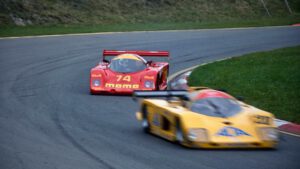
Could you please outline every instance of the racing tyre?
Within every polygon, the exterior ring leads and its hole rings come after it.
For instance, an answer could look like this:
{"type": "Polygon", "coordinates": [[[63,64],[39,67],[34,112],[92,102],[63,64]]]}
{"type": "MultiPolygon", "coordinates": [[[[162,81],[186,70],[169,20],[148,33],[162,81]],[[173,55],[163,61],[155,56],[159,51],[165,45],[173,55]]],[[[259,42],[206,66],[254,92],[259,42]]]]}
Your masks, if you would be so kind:
{"type": "Polygon", "coordinates": [[[161,83],[161,78],[158,74],[157,76],[156,85],[155,83],[156,87],[156,90],[159,91],[160,89],[160,87],[159,87],[161,83]]]}
{"type": "Polygon", "coordinates": [[[145,133],[149,133],[150,129],[150,125],[148,119],[148,113],[147,106],[144,105],[142,109],[142,117],[143,115],[142,122],[142,127],[145,133]]]}
{"type": "Polygon", "coordinates": [[[176,122],[176,129],[175,133],[176,137],[176,142],[182,145],[182,144],[184,141],[184,136],[181,125],[179,119],[177,119],[176,122]]]}

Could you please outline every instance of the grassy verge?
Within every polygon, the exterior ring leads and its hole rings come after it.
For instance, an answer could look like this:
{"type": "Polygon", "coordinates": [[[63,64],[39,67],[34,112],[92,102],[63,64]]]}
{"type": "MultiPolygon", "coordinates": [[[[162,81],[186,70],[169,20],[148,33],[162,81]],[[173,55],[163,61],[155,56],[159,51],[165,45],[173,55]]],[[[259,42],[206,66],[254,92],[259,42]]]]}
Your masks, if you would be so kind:
{"type": "Polygon", "coordinates": [[[163,30],[169,30],[192,29],[217,28],[247,27],[258,26],[269,26],[284,25],[288,25],[299,22],[300,16],[292,16],[294,17],[280,18],[267,18],[247,20],[242,20],[240,19],[236,20],[232,20],[212,22],[197,22],[175,23],[176,22],[168,23],[140,23],[130,24],[126,23],[122,24],[90,25],[67,25],[45,26],[28,26],[24,27],[20,26],[14,26],[0,27],[0,37],[20,36],[43,35],[63,34],[80,33],[106,32],[129,31],[140,31],[163,30]]]}
{"type": "Polygon", "coordinates": [[[300,123],[300,70],[299,72],[300,64],[300,46],[296,47],[280,49],[268,52],[262,52],[250,54],[240,57],[236,57],[228,60],[217,62],[199,67],[193,71],[189,79],[189,84],[192,86],[207,86],[218,89],[219,88],[225,89],[233,95],[240,95],[245,97],[245,102],[267,111],[274,113],[276,117],[282,119],[298,123],[300,123]]]}

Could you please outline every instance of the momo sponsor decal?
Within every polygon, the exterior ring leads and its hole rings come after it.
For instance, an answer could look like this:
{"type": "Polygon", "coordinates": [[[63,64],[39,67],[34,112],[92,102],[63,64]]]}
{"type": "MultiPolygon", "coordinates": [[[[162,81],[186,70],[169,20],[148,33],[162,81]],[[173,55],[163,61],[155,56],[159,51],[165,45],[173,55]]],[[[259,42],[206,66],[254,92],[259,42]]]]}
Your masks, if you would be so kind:
{"type": "Polygon", "coordinates": [[[139,88],[139,84],[119,84],[111,83],[107,83],[106,82],[105,87],[110,88],[117,88],[132,89],[138,89],[139,88]]]}

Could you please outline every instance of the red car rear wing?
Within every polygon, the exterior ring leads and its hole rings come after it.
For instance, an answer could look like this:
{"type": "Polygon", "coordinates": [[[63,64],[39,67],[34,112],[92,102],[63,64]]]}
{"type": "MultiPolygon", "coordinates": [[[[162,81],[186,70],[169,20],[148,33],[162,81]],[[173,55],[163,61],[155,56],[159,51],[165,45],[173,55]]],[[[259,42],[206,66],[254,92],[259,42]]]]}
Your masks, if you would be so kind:
{"type": "Polygon", "coordinates": [[[103,59],[105,59],[105,56],[114,56],[122,54],[136,54],[141,56],[154,57],[169,57],[169,52],[167,51],[150,51],[134,50],[123,51],[115,50],[104,50],[103,53],[103,59]]]}

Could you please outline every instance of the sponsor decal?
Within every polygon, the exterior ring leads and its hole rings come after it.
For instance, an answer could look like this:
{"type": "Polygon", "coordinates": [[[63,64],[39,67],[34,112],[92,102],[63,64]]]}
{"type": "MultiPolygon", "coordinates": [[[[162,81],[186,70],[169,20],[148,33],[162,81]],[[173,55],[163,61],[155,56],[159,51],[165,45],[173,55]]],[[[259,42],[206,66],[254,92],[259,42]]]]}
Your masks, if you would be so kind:
{"type": "Polygon", "coordinates": [[[160,126],[159,117],[159,116],[156,112],[153,116],[153,120],[152,121],[155,126],[160,126]]]}
{"type": "Polygon", "coordinates": [[[100,74],[92,74],[91,77],[102,77],[102,75],[100,74]]]}
{"type": "Polygon", "coordinates": [[[232,137],[243,136],[251,136],[251,135],[240,129],[233,127],[225,127],[221,129],[217,132],[217,134],[215,135],[220,136],[232,137]]]}
{"type": "Polygon", "coordinates": [[[117,84],[111,83],[107,83],[106,82],[105,87],[110,88],[118,88],[133,89],[138,89],[139,88],[139,84],[117,84]]]}
{"type": "Polygon", "coordinates": [[[144,79],[147,79],[154,80],[154,76],[144,76],[144,79]]]}
{"type": "Polygon", "coordinates": [[[96,90],[101,90],[102,88],[103,87],[98,87],[92,86],[91,89],[96,90]]]}

